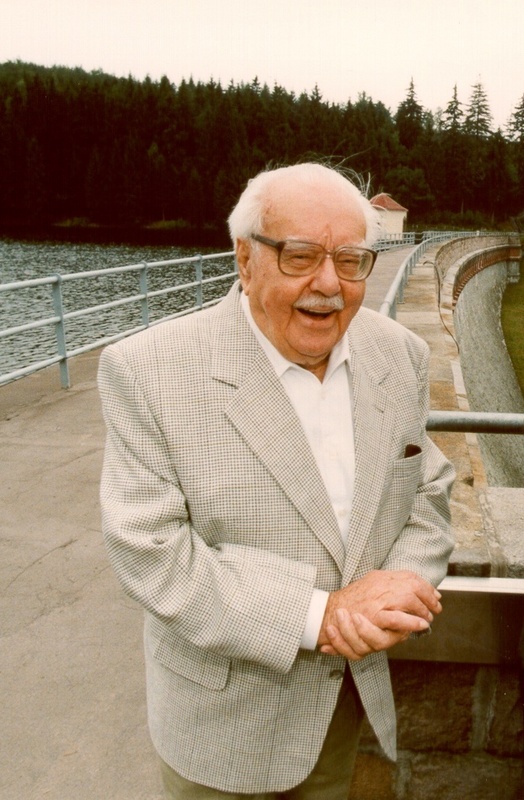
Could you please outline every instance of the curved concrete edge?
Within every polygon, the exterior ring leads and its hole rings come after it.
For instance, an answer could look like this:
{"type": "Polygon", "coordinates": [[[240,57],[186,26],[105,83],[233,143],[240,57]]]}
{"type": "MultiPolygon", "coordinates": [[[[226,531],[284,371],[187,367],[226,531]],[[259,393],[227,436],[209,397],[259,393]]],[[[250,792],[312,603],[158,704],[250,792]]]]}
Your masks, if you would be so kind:
{"type": "MultiPolygon", "coordinates": [[[[449,574],[477,577],[508,576],[520,577],[524,570],[524,543],[518,534],[524,501],[524,489],[501,490],[502,496],[490,486],[479,434],[438,433],[431,436],[455,465],[457,477],[452,494],[452,524],[456,545],[450,561],[449,574]],[[511,503],[502,502],[505,491],[512,491],[511,503]]],[[[427,252],[415,268],[406,288],[403,304],[398,306],[397,319],[428,342],[430,348],[431,409],[436,410],[503,410],[494,404],[480,409],[471,408],[469,391],[460,357],[453,308],[453,281],[463,258],[479,246],[479,237],[436,246],[427,252]],[[436,262],[442,249],[448,261],[444,268],[437,269],[436,262]]],[[[482,359],[483,345],[479,341],[473,344],[482,359]]],[[[518,439],[524,446],[524,437],[508,436],[512,440],[518,439]]],[[[491,434],[483,439],[499,438],[500,434],[491,434]]],[[[479,312],[475,307],[472,312],[478,322],[479,312]]]]}
{"type": "MultiPolygon", "coordinates": [[[[524,413],[524,401],[505,343],[501,323],[501,311],[502,299],[508,280],[508,264],[500,263],[483,270],[470,279],[459,296],[454,311],[455,329],[460,348],[460,360],[469,405],[472,411],[490,411],[524,413]]],[[[487,477],[488,485],[519,488],[524,487],[524,437],[501,434],[497,435],[478,435],[479,442],[487,477]]]]}

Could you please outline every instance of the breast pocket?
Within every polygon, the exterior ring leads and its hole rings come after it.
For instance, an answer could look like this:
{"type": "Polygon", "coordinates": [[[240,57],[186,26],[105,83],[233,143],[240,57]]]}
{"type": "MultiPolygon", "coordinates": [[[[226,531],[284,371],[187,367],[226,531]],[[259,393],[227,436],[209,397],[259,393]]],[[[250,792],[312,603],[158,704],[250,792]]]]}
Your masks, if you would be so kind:
{"type": "Polygon", "coordinates": [[[393,466],[392,477],[387,505],[400,523],[402,527],[407,521],[411,512],[416,493],[422,479],[422,454],[420,450],[416,453],[408,457],[400,459],[394,462],[393,466]]]}

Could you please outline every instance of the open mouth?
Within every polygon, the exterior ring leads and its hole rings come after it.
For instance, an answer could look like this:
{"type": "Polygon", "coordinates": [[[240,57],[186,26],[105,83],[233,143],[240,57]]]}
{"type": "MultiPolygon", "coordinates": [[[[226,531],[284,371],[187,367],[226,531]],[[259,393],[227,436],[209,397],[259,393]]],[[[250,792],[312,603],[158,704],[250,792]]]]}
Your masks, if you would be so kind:
{"type": "Polygon", "coordinates": [[[334,310],[325,311],[309,309],[299,308],[297,310],[302,314],[312,319],[327,319],[330,315],[334,313],[334,310]]]}

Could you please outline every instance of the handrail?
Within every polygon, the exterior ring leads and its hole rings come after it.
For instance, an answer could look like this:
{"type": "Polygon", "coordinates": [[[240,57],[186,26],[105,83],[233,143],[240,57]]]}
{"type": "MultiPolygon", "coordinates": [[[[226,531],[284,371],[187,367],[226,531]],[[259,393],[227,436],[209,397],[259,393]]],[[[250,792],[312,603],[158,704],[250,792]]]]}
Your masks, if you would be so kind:
{"type": "Polygon", "coordinates": [[[391,249],[413,245],[415,244],[416,235],[415,232],[405,232],[397,234],[387,234],[373,244],[373,249],[378,252],[391,249]]]}
{"type": "Polygon", "coordinates": [[[203,262],[234,258],[234,251],[228,251],[159,261],[141,263],[73,273],[51,275],[46,277],[0,284],[0,294],[25,289],[47,286],[51,289],[54,314],[0,330],[0,339],[53,325],[55,329],[56,354],[0,375],[0,386],[57,363],[60,365],[61,381],[63,389],[70,386],[68,359],[80,354],[101,347],[163,321],[185,315],[217,303],[221,297],[203,301],[203,287],[237,277],[236,270],[203,278],[203,262]],[[102,337],[92,342],[73,349],[68,346],[66,334],[66,322],[117,307],[140,303],[142,323],[112,335],[102,337]],[[137,274],[138,290],[129,295],[68,312],[64,307],[63,286],[68,283],[85,279],[103,278],[122,274],[137,274]],[[147,277],[155,269],[193,264],[195,269],[194,280],[184,283],[153,290],[149,288],[147,277]],[[194,291],[194,303],[158,320],[151,320],[149,303],[151,299],[186,291],[194,291]]]}
{"type": "MultiPolygon", "coordinates": [[[[60,365],[61,383],[64,388],[68,388],[70,384],[68,361],[73,356],[104,346],[164,320],[172,319],[206,307],[219,301],[220,297],[203,302],[203,287],[236,277],[236,269],[223,275],[212,275],[203,279],[202,267],[205,262],[234,258],[233,250],[216,253],[190,256],[160,261],[147,262],[72,273],[50,275],[45,277],[0,284],[0,294],[25,289],[48,286],[51,291],[54,314],[25,322],[0,330],[0,339],[54,326],[55,331],[56,353],[46,358],[38,360],[0,376],[0,386],[57,363],[60,365]],[[139,305],[141,309],[141,324],[75,348],[68,344],[66,326],[68,321],[116,308],[139,305]],[[69,312],[64,304],[63,287],[70,282],[136,273],[137,277],[136,291],[129,295],[69,312]],[[158,320],[151,320],[150,300],[185,291],[194,291],[194,304],[158,320]],[[154,270],[194,264],[194,280],[185,283],[152,290],[148,284],[148,277],[154,270]]],[[[375,244],[377,251],[415,244],[415,233],[388,234],[375,244]]]]}
{"type": "MultiPolygon", "coordinates": [[[[202,263],[208,261],[234,257],[234,251],[198,255],[161,261],[149,262],[44,277],[0,284],[0,293],[49,285],[52,292],[54,314],[0,330],[0,339],[49,326],[55,326],[56,354],[0,376],[0,386],[56,363],[60,364],[62,386],[66,389],[70,385],[68,365],[68,358],[101,347],[163,321],[185,315],[218,302],[220,297],[203,302],[203,286],[237,277],[236,270],[225,274],[202,278],[202,263]],[[72,349],[68,345],[66,337],[66,325],[68,321],[113,308],[141,303],[142,313],[142,324],[72,349]],[[119,275],[126,273],[136,273],[138,278],[138,291],[130,295],[69,312],[64,307],[62,287],[71,281],[119,275]],[[156,268],[193,264],[195,268],[195,279],[186,283],[153,290],[148,287],[147,276],[156,268]],[[153,298],[184,291],[195,291],[195,303],[153,322],[150,318],[149,300],[153,298]]],[[[475,236],[469,231],[424,232],[422,241],[403,261],[380,309],[380,313],[395,317],[397,301],[402,301],[404,287],[416,263],[427,249],[435,243],[460,237],[475,236]]],[[[413,245],[415,241],[415,232],[386,235],[373,246],[379,251],[413,245]]]]}
{"type": "Polygon", "coordinates": [[[402,302],[404,289],[408,279],[421,256],[425,253],[427,249],[436,243],[456,238],[471,237],[472,231],[462,231],[458,232],[450,231],[443,231],[441,232],[426,232],[422,241],[404,260],[401,264],[384,300],[379,309],[380,313],[395,319],[397,302],[402,302]]]}
{"type": "Polygon", "coordinates": [[[495,412],[430,411],[425,429],[432,431],[484,433],[501,433],[524,434],[524,414],[495,412]]]}

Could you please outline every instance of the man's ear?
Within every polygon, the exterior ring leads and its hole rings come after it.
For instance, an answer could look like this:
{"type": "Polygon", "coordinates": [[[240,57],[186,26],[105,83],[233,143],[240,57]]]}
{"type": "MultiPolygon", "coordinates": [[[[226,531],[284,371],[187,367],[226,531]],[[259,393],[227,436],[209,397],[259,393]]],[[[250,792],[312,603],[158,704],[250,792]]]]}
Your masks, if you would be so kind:
{"type": "Polygon", "coordinates": [[[244,292],[247,296],[249,293],[249,286],[251,279],[251,243],[246,239],[237,239],[236,244],[236,258],[241,284],[244,292]]]}

